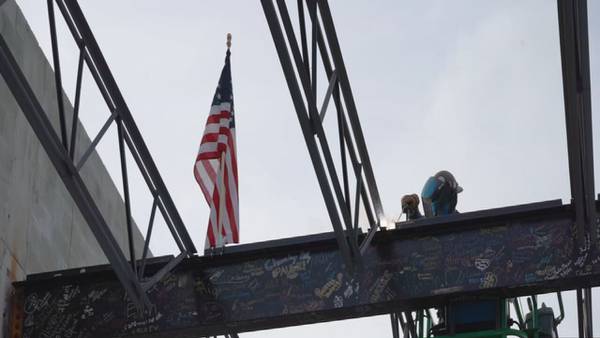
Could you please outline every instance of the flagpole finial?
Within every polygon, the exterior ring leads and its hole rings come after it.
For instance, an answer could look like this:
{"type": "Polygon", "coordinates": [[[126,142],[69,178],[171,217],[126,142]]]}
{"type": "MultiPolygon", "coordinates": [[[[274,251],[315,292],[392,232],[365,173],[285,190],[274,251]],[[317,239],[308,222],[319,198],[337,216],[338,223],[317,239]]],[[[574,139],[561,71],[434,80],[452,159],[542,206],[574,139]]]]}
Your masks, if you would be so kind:
{"type": "Polygon", "coordinates": [[[227,33],[227,43],[226,43],[228,50],[231,46],[232,35],[231,33],[227,33]]]}

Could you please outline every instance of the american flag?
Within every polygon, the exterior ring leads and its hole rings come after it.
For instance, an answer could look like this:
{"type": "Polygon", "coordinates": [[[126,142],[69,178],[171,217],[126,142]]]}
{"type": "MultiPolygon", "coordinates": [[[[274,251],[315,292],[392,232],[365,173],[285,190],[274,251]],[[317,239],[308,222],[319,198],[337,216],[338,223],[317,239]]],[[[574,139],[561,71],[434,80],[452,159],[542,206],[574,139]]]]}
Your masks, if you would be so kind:
{"type": "Polygon", "coordinates": [[[234,113],[230,61],[230,52],[228,48],[225,60],[225,64],[221,73],[218,86],[214,95],[210,111],[194,167],[194,175],[201,189],[210,208],[210,215],[207,232],[205,248],[214,248],[221,247],[228,243],[239,243],[238,181],[236,151],[234,113]]]}

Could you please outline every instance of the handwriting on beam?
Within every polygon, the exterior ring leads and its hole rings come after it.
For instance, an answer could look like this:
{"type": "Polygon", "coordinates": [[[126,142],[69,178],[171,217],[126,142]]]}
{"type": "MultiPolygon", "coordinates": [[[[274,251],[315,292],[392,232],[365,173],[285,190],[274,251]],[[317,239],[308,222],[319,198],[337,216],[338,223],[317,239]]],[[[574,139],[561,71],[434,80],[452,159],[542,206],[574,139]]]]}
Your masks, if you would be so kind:
{"type": "Polygon", "coordinates": [[[494,293],[508,296],[575,287],[579,285],[598,284],[600,271],[600,254],[593,248],[582,251],[576,248],[573,232],[573,223],[566,213],[557,212],[502,221],[491,219],[474,227],[460,227],[440,233],[396,230],[380,232],[366,252],[363,269],[350,274],[343,266],[343,260],[336,248],[335,239],[316,245],[309,242],[303,247],[267,249],[210,258],[201,257],[187,260],[171,274],[149,290],[149,296],[155,307],[140,316],[115,277],[99,277],[91,272],[70,277],[21,283],[18,287],[24,289],[24,337],[117,337],[141,335],[155,337],[172,336],[175,332],[183,337],[234,332],[364,316],[428,305],[459,295],[494,293]]]}

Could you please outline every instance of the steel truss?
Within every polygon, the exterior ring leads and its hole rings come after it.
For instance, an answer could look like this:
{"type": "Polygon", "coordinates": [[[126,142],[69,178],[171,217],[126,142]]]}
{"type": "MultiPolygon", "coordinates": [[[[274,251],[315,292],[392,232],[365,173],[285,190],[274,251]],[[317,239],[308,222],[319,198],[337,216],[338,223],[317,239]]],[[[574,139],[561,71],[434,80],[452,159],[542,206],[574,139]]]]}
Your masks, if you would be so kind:
{"type": "Polygon", "coordinates": [[[381,224],[383,209],[352,92],[329,7],[326,1],[307,0],[305,9],[305,2],[301,0],[297,2],[299,18],[300,41],[299,42],[285,0],[276,0],[279,16],[272,0],[261,0],[262,5],[286,79],[297,115],[339,246],[348,267],[360,262],[360,258],[381,224]],[[341,172],[336,168],[323,122],[332,97],[336,109],[337,127],[337,136],[341,159],[341,172]],[[320,64],[324,69],[328,83],[322,85],[326,90],[324,99],[319,108],[317,101],[318,90],[317,71],[320,64]],[[366,237],[359,243],[359,212],[362,204],[369,223],[369,230],[366,237]],[[356,189],[353,206],[350,191],[350,176],[347,169],[349,157],[356,189]],[[306,11],[310,20],[310,28],[307,27],[306,11]],[[308,38],[309,30],[311,34],[309,55],[308,38]],[[318,62],[317,52],[321,56],[318,62]]]}
{"type": "MultiPolygon", "coordinates": [[[[297,7],[300,42],[299,46],[285,0],[275,0],[279,11],[278,15],[272,0],[261,0],[262,5],[275,45],[317,176],[341,251],[349,261],[358,256],[357,244],[353,240],[357,225],[352,226],[348,188],[345,151],[348,150],[354,168],[358,189],[354,209],[357,214],[359,199],[362,195],[372,232],[376,231],[382,209],[352,94],[327,0],[297,0],[297,7]],[[345,195],[342,193],[322,126],[322,121],[332,94],[337,109],[342,161],[342,173],[345,195]],[[317,45],[329,83],[320,112],[317,106],[317,45]],[[305,13],[305,4],[308,11],[312,26],[311,54],[309,58],[305,13]],[[362,190],[363,178],[361,172],[361,163],[364,167],[368,189],[362,190]],[[351,129],[347,125],[344,105],[351,123],[351,129]],[[323,155],[319,153],[315,133],[318,137],[323,155]],[[349,135],[353,135],[357,145],[356,153],[353,147],[353,138],[349,135]],[[323,167],[321,155],[325,158],[327,173],[323,167]],[[329,57],[330,53],[333,59],[333,67],[329,57]]],[[[572,201],[574,206],[575,229],[578,246],[583,251],[597,245],[600,234],[600,222],[594,204],[595,200],[592,141],[589,56],[587,18],[586,0],[558,0],[558,10],[566,123],[572,201]]],[[[588,289],[578,291],[578,301],[581,306],[581,313],[591,319],[591,301],[584,301],[592,292],[588,289]]],[[[413,318],[408,314],[391,313],[394,336],[400,332],[396,326],[399,320],[404,328],[411,328],[402,318],[413,318]]],[[[580,320],[580,334],[584,337],[592,337],[591,321],[580,320]]],[[[368,244],[371,237],[367,236],[359,249],[361,253],[368,244]]]]}
{"type": "Polygon", "coordinates": [[[70,194],[87,223],[130,298],[140,308],[149,308],[151,305],[145,292],[154,285],[184,258],[196,253],[196,249],[188,233],[117,85],[77,1],[71,0],[48,0],[48,9],[59,116],[60,136],[55,130],[11,53],[4,39],[0,35],[0,71],[70,194]],[[80,171],[108,129],[114,123],[117,128],[121,170],[123,182],[125,213],[123,221],[127,229],[129,252],[128,259],[123,253],[81,176],[80,171]],[[91,73],[105,101],[110,113],[104,125],[80,158],[75,159],[76,139],[81,93],[81,88],[84,64],[91,73]],[[132,155],[153,197],[150,221],[145,239],[142,257],[136,257],[133,238],[133,230],[126,158],[127,150],[132,155]],[[73,117],[69,134],[65,115],[64,100],[55,16],[55,1],[79,49],[79,56],[73,117]],[[146,263],[156,210],[159,209],[180,251],[179,255],[171,260],[160,270],[149,276],[145,274],[146,263]]]}

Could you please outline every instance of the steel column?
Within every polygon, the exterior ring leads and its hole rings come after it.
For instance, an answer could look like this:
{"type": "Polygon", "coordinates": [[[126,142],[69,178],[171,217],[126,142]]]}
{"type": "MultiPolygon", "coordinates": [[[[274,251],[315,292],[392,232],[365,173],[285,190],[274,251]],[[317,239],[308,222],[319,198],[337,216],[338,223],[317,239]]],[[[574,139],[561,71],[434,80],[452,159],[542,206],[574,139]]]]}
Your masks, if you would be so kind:
{"type": "Polygon", "coordinates": [[[390,317],[392,329],[393,338],[400,338],[399,320],[396,313],[392,312],[390,315],[390,317]]]}
{"type": "Polygon", "coordinates": [[[576,228],[579,245],[584,251],[587,247],[586,239],[588,235],[594,245],[598,239],[598,218],[594,205],[595,196],[594,187],[593,150],[590,81],[590,75],[587,14],[587,5],[585,0],[558,0],[558,11],[565,111],[571,192],[575,210],[576,228]]]}
{"type": "Polygon", "coordinates": [[[577,309],[578,327],[578,333],[580,338],[590,338],[587,336],[586,327],[586,314],[584,309],[585,307],[583,294],[582,289],[577,289],[576,294],[577,309]]]}
{"type": "Polygon", "coordinates": [[[578,330],[580,338],[594,338],[593,333],[593,323],[594,321],[592,315],[592,294],[590,288],[581,288],[576,291],[577,310],[578,324],[578,330]]]}

